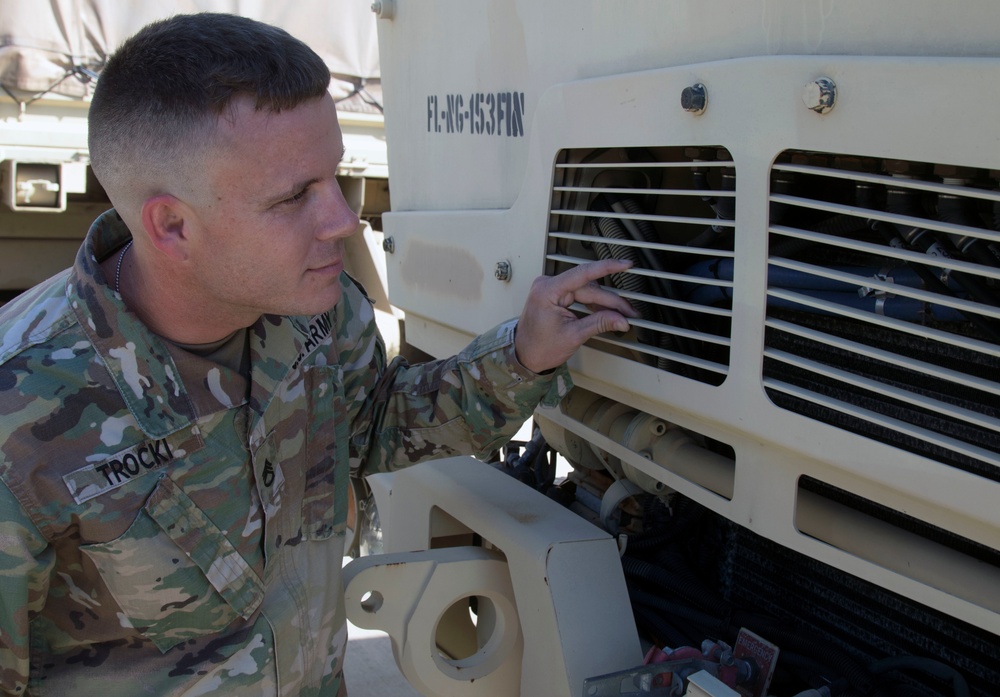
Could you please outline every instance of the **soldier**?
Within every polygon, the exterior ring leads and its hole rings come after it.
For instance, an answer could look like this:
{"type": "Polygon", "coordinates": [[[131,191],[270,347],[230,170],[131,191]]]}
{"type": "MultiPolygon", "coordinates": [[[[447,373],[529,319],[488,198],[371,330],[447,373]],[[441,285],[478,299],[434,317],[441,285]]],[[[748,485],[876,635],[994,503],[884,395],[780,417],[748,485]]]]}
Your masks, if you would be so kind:
{"type": "Polygon", "coordinates": [[[398,359],[388,365],[365,292],[342,272],[343,242],[359,225],[334,178],[344,149],[324,63],[316,54],[281,30],[227,14],[176,16],[146,27],[117,50],[98,81],[90,113],[91,165],[115,207],[94,222],[72,268],[19,297],[0,312],[0,687],[3,694],[147,694],[346,695],[341,675],[346,633],[340,578],[349,474],[397,469],[427,458],[492,451],[508,439],[538,403],[555,403],[571,386],[563,362],[596,332],[627,329],[628,304],[593,281],[627,266],[606,261],[534,282],[521,317],[482,334],[456,357],[413,367],[398,359]],[[565,308],[577,301],[595,311],[581,320],[565,308]]]}

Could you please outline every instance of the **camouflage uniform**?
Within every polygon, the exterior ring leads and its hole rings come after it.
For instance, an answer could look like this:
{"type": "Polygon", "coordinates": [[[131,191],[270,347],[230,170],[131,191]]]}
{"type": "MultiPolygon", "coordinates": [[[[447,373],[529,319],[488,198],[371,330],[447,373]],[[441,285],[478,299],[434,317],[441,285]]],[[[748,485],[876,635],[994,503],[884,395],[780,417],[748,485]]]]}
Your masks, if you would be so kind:
{"type": "Polygon", "coordinates": [[[0,550],[0,691],[13,694],[196,695],[216,693],[247,695],[334,695],[338,691],[346,633],[340,576],[350,470],[384,471],[455,453],[485,453],[505,442],[538,402],[555,403],[570,387],[564,369],[542,379],[520,366],[513,355],[513,321],[476,338],[458,357],[413,368],[398,360],[387,366],[370,303],[346,276],[342,301],[330,312],[313,318],[264,316],[250,330],[251,379],[173,346],[148,331],[108,285],[98,264],[122,245],[129,233],[112,210],[95,222],[73,268],[23,295],[0,312],[0,550]]]}

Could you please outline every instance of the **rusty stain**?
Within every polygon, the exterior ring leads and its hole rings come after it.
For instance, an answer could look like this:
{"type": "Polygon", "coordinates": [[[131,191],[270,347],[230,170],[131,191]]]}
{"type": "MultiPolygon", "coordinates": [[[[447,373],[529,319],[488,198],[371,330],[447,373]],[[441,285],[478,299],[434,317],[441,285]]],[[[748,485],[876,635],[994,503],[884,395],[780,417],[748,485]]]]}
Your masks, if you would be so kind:
{"type": "Polygon", "coordinates": [[[465,300],[470,303],[478,303],[481,299],[485,274],[477,258],[466,250],[449,246],[430,244],[419,240],[415,240],[407,246],[407,253],[402,265],[401,277],[405,284],[413,289],[447,296],[465,300]]]}

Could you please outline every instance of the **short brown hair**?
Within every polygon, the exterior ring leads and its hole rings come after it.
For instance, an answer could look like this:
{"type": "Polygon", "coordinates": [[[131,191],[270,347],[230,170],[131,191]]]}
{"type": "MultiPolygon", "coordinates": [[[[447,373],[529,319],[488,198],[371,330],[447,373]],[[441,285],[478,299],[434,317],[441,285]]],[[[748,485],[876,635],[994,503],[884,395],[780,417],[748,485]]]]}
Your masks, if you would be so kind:
{"type": "Polygon", "coordinates": [[[89,146],[93,170],[110,194],[114,184],[142,175],[148,165],[181,150],[228,108],[237,97],[253,98],[256,109],[278,112],[325,94],[331,74],[321,58],[308,46],[281,29],[244,17],[216,12],[174,16],[148,25],[123,43],[109,59],[98,80],[89,113],[89,146]]]}

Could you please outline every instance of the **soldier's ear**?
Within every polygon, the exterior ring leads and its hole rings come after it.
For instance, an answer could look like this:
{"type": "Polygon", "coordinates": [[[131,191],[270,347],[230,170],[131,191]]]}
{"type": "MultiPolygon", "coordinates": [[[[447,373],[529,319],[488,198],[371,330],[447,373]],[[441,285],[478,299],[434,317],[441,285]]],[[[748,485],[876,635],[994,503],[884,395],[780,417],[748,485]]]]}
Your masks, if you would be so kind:
{"type": "Polygon", "coordinates": [[[141,220],[147,235],[155,248],[174,260],[183,261],[189,257],[190,229],[194,214],[183,201],[170,194],[161,194],[149,198],[144,201],[141,212],[141,220]]]}

